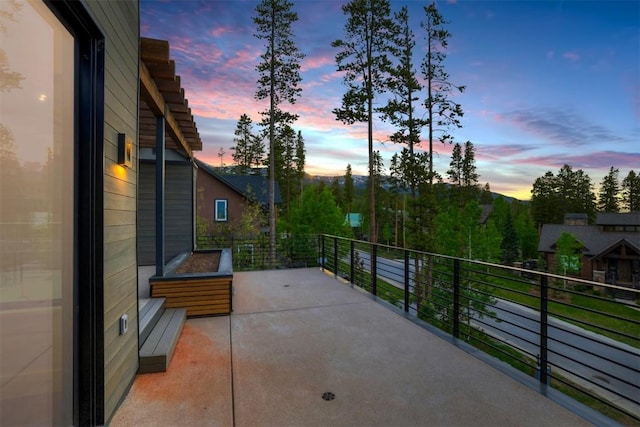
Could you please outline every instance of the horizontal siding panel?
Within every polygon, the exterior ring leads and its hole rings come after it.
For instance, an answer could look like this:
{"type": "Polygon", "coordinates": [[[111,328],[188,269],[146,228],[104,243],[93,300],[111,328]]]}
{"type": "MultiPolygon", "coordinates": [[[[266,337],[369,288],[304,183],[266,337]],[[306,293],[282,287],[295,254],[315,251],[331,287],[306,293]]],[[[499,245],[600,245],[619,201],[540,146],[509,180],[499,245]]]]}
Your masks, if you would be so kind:
{"type": "MultiPolygon", "coordinates": [[[[104,255],[105,259],[111,259],[116,257],[131,247],[135,247],[135,237],[131,237],[126,239],[113,241],[105,244],[104,248],[104,255]]],[[[133,264],[135,264],[135,260],[133,260],[133,264]]]]}
{"type": "Polygon", "coordinates": [[[107,380],[105,386],[105,414],[109,414],[109,419],[113,414],[122,397],[126,392],[138,369],[138,354],[137,341],[129,340],[126,346],[122,347],[118,358],[109,365],[105,367],[105,380],[107,380]]]}
{"type": "Polygon", "coordinates": [[[135,225],[136,221],[136,212],[128,210],[113,210],[109,209],[104,211],[104,223],[105,227],[115,225],[135,225]]]}
{"type": "Polygon", "coordinates": [[[109,291],[105,293],[104,308],[105,312],[112,310],[116,305],[126,298],[130,296],[132,292],[131,288],[133,283],[137,285],[137,266],[134,264],[121,271],[116,273],[105,279],[104,287],[109,291]]]}
{"type": "MultiPolygon", "coordinates": [[[[105,246],[111,243],[123,240],[135,239],[136,227],[132,224],[130,225],[122,225],[106,227],[104,231],[104,238],[105,246]]],[[[134,247],[134,244],[130,245],[134,247]]],[[[131,242],[134,243],[134,241],[131,242]]]]}
{"type": "Polygon", "coordinates": [[[110,193],[105,193],[103,199],[105,210],[135,211],[137,205],[135,196],[129,196],[120,194],[110,193]]]}
{"type": "Polygon", "coordinates": [[[109,175],[105,175],[104,182],[104,189],[105,193],[113,193],[127,196],[135,198],[136,192],[136,187],[135,183],[128,182],[123,180],[109,175]]]}
{"type": "Polygon", "coordinates": [[[105,363],[109,363],[118,352],[120,348],[128,338],[129,334],[135,335],[135,341],[138,341],[137,333],[135,328],[137,324],[137,292],[131,294],[117,304],[110,310],[105,312],[105,363]],[[119,329],[120,318],[123,314],[127,314],[129,321],[129,328],[126,334],[120,336],[119,329]]]}

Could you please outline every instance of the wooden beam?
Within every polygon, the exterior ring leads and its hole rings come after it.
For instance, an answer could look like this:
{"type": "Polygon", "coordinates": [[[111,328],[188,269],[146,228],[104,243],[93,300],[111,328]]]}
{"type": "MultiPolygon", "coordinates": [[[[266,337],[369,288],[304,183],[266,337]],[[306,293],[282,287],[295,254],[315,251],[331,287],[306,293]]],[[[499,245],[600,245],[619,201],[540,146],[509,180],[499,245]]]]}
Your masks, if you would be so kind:
{"type": "Polygon", "coordinates": [[[165,117],[166,131],[173,139],[176,143],[189,157],[193,156],[191,148],[181,131],[180,127],[174,118],[171,112],[165,103],[162,96],[144,63],[140,62],[140,79],[141,95],[149,108],[157,117],[165,117]]]}
{"type": "Polygon", "coordinates": [[[152,62],[157,63],[167,63],[169,60],[169,42],[165,40],[161,40],[146,38],[141,38],[141,57],[142,61],[150,63],[152,62]]]}
{"type": "Polygon", "coordinates": [[[164,99],[157,87],[153,79],[144,62],[141,62],[139,67],[141,99],[143,98],[148,107],[155,116],[163,115],[165,107],[164,99]]]}
{"type": "Polygon", "coordinates": [[[167,63],[150,63],[146,64],[149,71],[154,79],[154,80],[163,79],[168,79],[172,80],[175,79],[175,61],[171,60],[167,63]]]}

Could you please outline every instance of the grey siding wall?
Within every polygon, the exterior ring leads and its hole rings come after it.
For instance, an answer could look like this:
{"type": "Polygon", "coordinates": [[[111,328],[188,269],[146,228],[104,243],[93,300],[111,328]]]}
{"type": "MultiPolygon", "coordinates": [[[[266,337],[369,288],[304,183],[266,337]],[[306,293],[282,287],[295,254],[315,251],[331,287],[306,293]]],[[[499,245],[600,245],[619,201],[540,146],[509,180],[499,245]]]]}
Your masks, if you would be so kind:
{"type": "MultiPolygon", "coordinates": [[[[173,162],[167,162],[165,169],[165,262],[169,261],[181,252],[193,250],[193,229],[194,207],[193,185],[194,169],[190,162],[185,161],[181,163],[173,162]]],[[[140,171],[138,240],[138,261],[140,265],[155,265],[155,162],[140,162],[140,171]]]]}
{"type": "Polygon", "coordinates": [[[84,1],[84,5],[102,30],[105,36],[104,145],[104,368],[105,389],[104,393],[105,421],[110,420],[120,400],[135,376],[138,366],[136,227],[136,191],[138,182],[137,159],[137,145],[133,149],[134,156],[133,167],[127,169],[117,164],[117,149],[118,133],[124,133],[137,143],[139,28],[139,10],[137,0],[121,0],[112,2],[84,1]],[[129,319],[129,328],[127,333],[119,336],[119,318],[126,313],[129,319]]]}

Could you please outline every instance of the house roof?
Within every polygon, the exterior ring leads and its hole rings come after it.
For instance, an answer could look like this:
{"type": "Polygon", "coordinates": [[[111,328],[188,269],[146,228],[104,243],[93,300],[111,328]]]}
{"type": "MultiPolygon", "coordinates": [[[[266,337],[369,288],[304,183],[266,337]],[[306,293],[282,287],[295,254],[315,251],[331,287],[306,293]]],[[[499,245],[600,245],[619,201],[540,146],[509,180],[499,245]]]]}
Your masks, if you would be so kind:
{"type": "Polygon", "coordinates": [[[538,251],[543,252],[551,253],[555,252],[555,244],[563,232],[571,233],[579,241],[584,245],[584,254],[588,256],[596,256],[618,242],[625,240],[640,248],[640,232],[606,231],[602,231],[600,227],[596,225],[575,225],[553,224],[544,224],[542,228],[539,242],[538,251]]]}
{"type": "Polygon", "coordinates": [[[362,214],[358,213],[348,213],[345,217],[345,223],[349,225],[351,228],[360,227],[362,224],[362,214]]]}
{"type": "MultiPolygon", "coordinates": [[[[198,159],[194,159],[199,168],[220,181],[249,200],[253,200],[264,206],[268,206],[269,202],[269,182],[266,177],[259,175],[224,175],[220,174],[210,165],[198,159]]],[[[278,183],[277,181],[275,184],[275,204],[281,204],[282,200],[278,183]]]]}
{"type": "Polygon", "coordinates": [[[625,213],[598,213],[596,217],[596,224],[601,225],[623,225],[640,226],[640,212],[629,212],[625,213]]]}

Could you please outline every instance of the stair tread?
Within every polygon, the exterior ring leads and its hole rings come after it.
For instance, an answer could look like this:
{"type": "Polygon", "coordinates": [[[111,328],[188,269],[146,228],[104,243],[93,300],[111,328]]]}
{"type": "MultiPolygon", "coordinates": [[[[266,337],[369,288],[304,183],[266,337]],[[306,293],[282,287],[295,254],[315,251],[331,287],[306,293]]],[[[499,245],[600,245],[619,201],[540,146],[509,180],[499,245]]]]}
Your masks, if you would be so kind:
{"type": "Polygon", "coordinates": [[[153,298],[139,311],[140,325],[140,347],[147,340],[155,325],[165,311],[165,298],[153,298]]]}
{"type": "Polygon", "coordinates": [[[166,309],[149,335],[140,349],[140,367],[139,371],[142,373],[155,372],[161,372],[165,371],[169,364],[186,319],[186,308],[176,308],[174,309],[166,309]]]}

